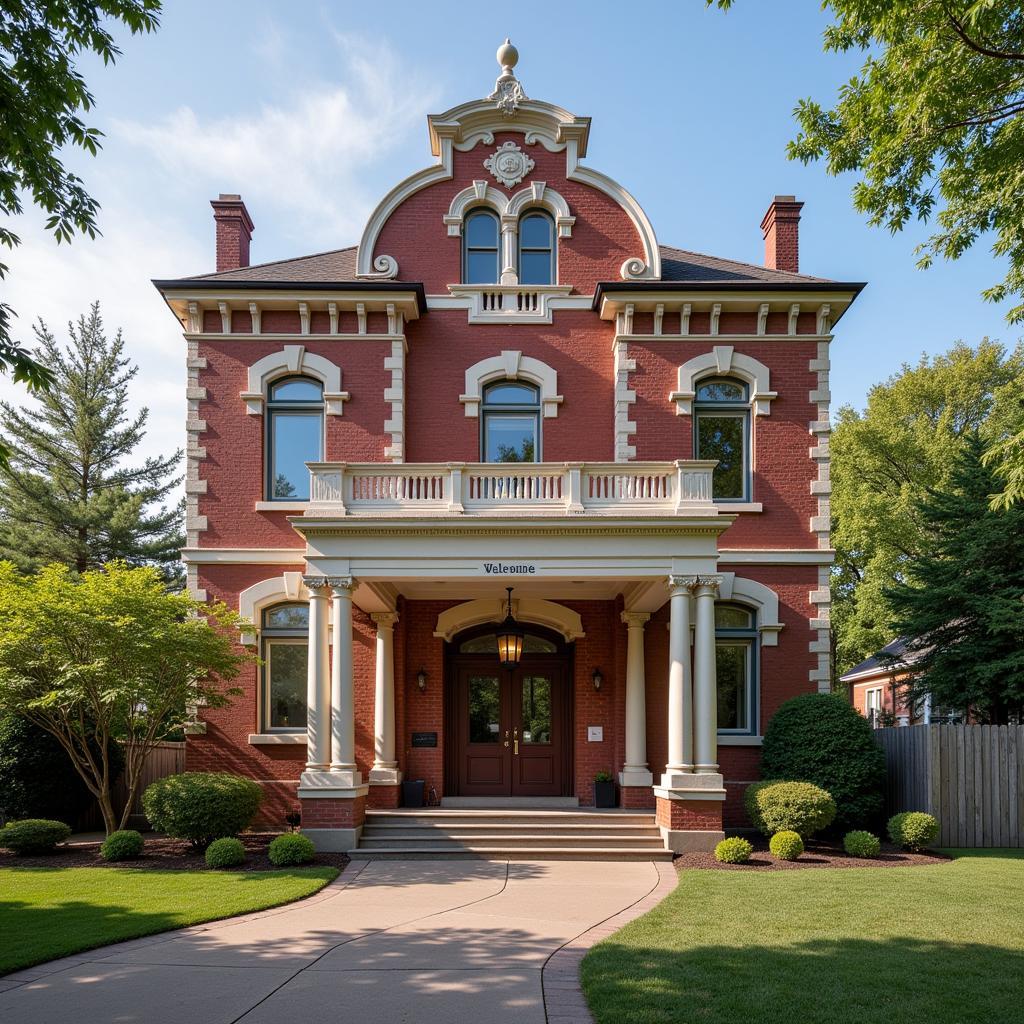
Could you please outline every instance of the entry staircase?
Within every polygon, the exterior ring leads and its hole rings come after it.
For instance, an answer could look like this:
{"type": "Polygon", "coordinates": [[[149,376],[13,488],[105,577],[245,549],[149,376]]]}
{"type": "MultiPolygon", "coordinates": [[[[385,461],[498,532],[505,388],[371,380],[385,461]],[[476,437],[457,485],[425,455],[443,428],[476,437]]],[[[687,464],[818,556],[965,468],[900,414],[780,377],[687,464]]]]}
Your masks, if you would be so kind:
{"type": "Polygon", "coordinates": [[[351,855],[355,859],[414,859],[430,857],[527,860],[575,859],[616,861],[671,860],[673,854],[666,849],[652,813],[647,812],[498,808],[368,810],[359,846],[351,855]]]}

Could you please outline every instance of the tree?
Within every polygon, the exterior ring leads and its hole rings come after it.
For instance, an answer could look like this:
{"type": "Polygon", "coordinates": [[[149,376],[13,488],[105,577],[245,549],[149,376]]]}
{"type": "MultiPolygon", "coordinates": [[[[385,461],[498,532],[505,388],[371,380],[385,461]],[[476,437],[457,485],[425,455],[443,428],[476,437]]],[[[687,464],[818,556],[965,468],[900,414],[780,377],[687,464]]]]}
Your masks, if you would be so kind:
{"type": "Polygon", "coordinates": [[[226,687],[248,656],[240,652],[231,634],[239,619],[222,603],[203,605],[184,593],[168,593],[157,571],[151,567],[133,568],[116,563],[75,576],[66,565],[48,565],[32,576],[22,575],[11,562],[0,563],[0,712],[14,713],[46,730],[61,743],[90,792],[98,801],[108,833],[124,827],[140,783],[142,766],[155,743],[185,723],[190,706],[224,707],[239,690],[226,687]],[[114,772],[108,752],[116,741],[123,745],[127,804],[118,820],[110,799],[114,772]]]}
{"type": "MultiPolygon", "coordinates": [[[[69,241],[77,231],[95,238],[98,204],[87,192],[81,179],[63,166],[59,154],[78,148],[94,156],[98,152],[102,132],[86,126],[78,114],[91,110],[94,100],[74,62],[79,53],[92,52],[111,64],[120,54],[109,29],[110,20],[125,26],[134,34],[153,30],[159,25],[160,0],[0,0],[0,214],[6,217],[22,213],[25,194],[48,215],[46,225],[58,242],[69,241]]],[[[51,379],[48,367],[34,358],[11,338],[12,307],[0,302],[0,370],[29,385],[32,390],[46,389],[51,379]]],[[[13,249],[21,240],[12,230],[0,224],[0,245],[13,249]]],[[[0,280],[6,276],[8,266],[0,261],[0,280]]]]}
{"type": "Polygon", "coordinates": [[[870,390],[865,411],[840,408],[831,443],[833,539],[837,554],[833,577],[833,622],[839,668],[843,671],[893,640],[895,627],[884,591],[902,578],[906,565],[927,544],[918,503],[928,489],[945,486],[954,460],[966,437],[979,429],[993,437],[1003,436],[1020,415],[1019,393],[1024,379],[1024,347],[1008,355],[1001,345],[985,340],[975,350],[962,343],[931,359],[923,356],[915,366],[904,365],[900,372],[870,390]]]}
{"type": "Polygon", "coordinates": [[[80,573],[116,560],[160,566],[168,580],[180,576],[179,551],[182,544],[182,503],[164,504],[181,482],[174,474],[182,456],[180,450],[165,458],[149,458],[132,467],[124,463],[145,436],[146,408],[130,419],[127,412],[128,388],[138,371],[123,355],[124,343],[119,331],[111,343],[105,334],[98,304],[93,305],[88,315],[69,325],[70,343],[65,351],[42,322],[36,328],[36,358],[50,367],[55,381],[49,390],[36,395],[36,408],[22,410],[0,402],[0,429],[11,452],[7,465],[0,464],[0,558],[12,561],[26,572],[50,562],[62,562],[80,573]]]}
{"type": "Polygon", "coordinates": [[[1001,725],[1024,711],[1024,506],[993,510],[988,497],[995,483],[992,468],[984,466],[985,443],[976,431],[969,435],[955,458],[948,483],[942,489],[930,489],[917,508],[929,543],[907,563],[905,580],[887,591],[897,630],[908,639],[907,654],[916,657],[906,691],[911,702],[930,695],[934,704],[970,712],[985,721],[1001,725]]]}

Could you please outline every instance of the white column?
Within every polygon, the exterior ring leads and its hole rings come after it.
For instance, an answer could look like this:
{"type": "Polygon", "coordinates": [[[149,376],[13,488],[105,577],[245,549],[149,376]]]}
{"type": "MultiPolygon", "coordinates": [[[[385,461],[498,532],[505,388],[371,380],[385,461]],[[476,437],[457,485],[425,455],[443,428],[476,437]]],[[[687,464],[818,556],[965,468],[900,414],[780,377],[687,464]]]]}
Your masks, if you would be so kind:
{"type": "Polygon", "coordinates": [[[718,577],[700,577],[695,590],[694,695],[695,771],[701,774],[718,773],[717,752],[717,690],[715,624],[715,601],[719,585],[718,577]]]}
{"type": "Polygon", "coordinates": [[[327,577],[304,577],[304,582],[310,593],[309,612],[307,676],[307,771],[327,770],[331,760],[331,692],[329,666],[327,577]]]}
{"type": "Polygon", "coordinates": [[[399,616],[394,612],[383,612],[370,615],[377,627],[374,717],[374,763],[369,776],[370,784],[397,784],[401,779],[396,758],[395,727],[395,698],[393,630],[399,616]]]}
{"type": "Polygon", "coordinates": [[[627,627],[627,652],[625,708],[625,763],[620,776],[620,786],[650,787],[653,782],[652,774],[648,769],[646,747],[646,716],[644,638],[644,626],[651,616],[646,613],[623,611],[620,618],[627,627]]]}
{"type": "Polygon", "coordinates": [[[662,787],[676,788],[679,775],[693,772],[692,697],[692,681],[690,659],[690,595],[694,577],[669,576],[670,596],[669,684],[668,705],[668,763],[662,779],[662,787]]]}
{"type": "Polygon", "coordinates": [[[331,688],[333,708],[332,729],[333,756],[330,770],[340,776],[338,782],[345,785],[360,785],[361,779],[355,760],[353,642],[352,627],[352,592],[355,585],[350,577],[331,577],[330,582],[333,596],[332,607],[333,655],[331,669],[331,688]]]}
{"type": "Polygon", "coordinates": [[[501,217],[501,258],[502,264],[500,278],[500,283],[504,285],[513,285],[518,284],[517,266],[518,262],[518,219],[514,217],[501,217]]]}

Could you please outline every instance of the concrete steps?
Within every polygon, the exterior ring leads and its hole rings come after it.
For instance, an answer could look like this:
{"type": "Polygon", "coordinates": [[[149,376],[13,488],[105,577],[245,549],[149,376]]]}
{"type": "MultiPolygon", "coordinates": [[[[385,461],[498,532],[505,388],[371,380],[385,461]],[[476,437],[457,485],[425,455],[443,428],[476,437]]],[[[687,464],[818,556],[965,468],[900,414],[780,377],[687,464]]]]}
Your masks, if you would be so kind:
{"type": "Polygon", "coordinates": [[[652,813],[614,811],[589,811],[574,809],[517,809],[504,807],[488,809],[463,809],[368,811],[359,847],[351,855],[357,859],[392,859],[433,857],[511,859],[670,860],[672,855],[665,847],[652,813]]]}

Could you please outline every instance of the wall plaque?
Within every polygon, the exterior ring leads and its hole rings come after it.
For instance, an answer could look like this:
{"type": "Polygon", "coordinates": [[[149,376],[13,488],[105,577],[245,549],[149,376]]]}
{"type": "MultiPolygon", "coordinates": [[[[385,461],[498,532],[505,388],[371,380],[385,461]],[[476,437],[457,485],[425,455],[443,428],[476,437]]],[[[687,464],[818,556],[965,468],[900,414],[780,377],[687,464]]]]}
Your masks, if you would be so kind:
{"type": "Polygon", "coordinates": [[[412,732],[412,748],[437,747],[437,732],[412,732]]]}

